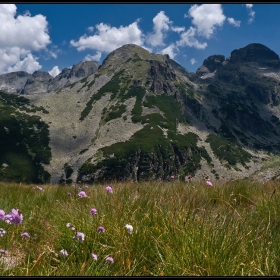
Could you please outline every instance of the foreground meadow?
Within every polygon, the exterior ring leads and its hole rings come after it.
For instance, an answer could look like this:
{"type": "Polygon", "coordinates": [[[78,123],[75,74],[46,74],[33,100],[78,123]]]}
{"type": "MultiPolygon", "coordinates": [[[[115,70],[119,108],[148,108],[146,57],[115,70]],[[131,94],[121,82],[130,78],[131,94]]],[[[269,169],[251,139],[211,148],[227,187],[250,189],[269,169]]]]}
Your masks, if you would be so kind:
{"type": "Polygon", "coordinates": [[[86,185],[27,185],[0,182],[0,276],[7,276],[276,276],[280,275],[280,224],[279,183],[275,182],[259,183],[241,180],[211,186],[204,182],[168,182],[118,183],[86,185]]]}

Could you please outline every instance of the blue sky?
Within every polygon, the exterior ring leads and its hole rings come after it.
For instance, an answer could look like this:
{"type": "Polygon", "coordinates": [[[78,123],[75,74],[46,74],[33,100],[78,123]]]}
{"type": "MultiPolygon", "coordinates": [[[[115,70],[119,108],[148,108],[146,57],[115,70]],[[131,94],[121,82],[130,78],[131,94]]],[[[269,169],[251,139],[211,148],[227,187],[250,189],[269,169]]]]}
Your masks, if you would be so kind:
{"type": "Polygon", "coordinates": [[[108,54],[117,48],[129,43],[134,43],[153,53],[162,54],[167,54],[189,72],[195,72],[205,59],[211,55],[220,54],[229,57],[232,50],[241,48],[251,43],[261,43],[280,55],[280,41],[278,37],[280,33],[280,4],[248,4],[244,3],[224,4],[168,3],[152,4],[148,3],[112,4],[108,3],[100,4],[94,3],[42,4],[37,3],[23,4],[0,4],[0,74],[16,71],[26,71],[31,74],[37,70],[48,72],[54,77],[65,68],[70,68],[82,60],[94,60],[101,64],[108,54]]]}

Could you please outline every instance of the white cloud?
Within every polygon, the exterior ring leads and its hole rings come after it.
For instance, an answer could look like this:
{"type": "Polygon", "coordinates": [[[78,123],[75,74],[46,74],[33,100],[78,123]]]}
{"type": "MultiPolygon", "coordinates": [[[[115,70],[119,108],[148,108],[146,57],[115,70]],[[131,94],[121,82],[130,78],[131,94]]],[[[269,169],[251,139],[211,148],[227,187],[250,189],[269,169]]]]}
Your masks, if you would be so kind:
{"type": "Polygon", "coordinates": [[[192,24],[196,27],[197,31],[197,34],[204,37],[208,39],[213,35],[214,31],[217,26],[222,26],[226,18],[224,14],[222,9],[221,4],[203,4],[199,6],[196,4],[192,6],[191,7],[188,12],[190,17],[194,18],[192,20],[192,24]]]}
{"type": "Polygon", "coordinates": [[[35,71],[40,69],[43,67],[35,60],[38,58],[34,57],[30,52],[24,59],[17,62],[12,66],[9,66],[7,69],[7,73],[12,72],[21,71],[25,71],[31,74],[35,71]]]}
{"type": "Polygon", "coordinates": [[[190,27],[189,30],[188,30],[180,35],[180,38],[182,38],[178,41],[176,43],[177,46],[185,46],[194,47],[198,49],[204,49],[207,47],[207,43],[206,42],[202,43],[199,43],[197,39],[195,38],[196,32],[196,28],[190,27]]]}
{"type": "Polygon", "coordinates": [[[251,23],[254,21],[255,13],[252,9],[253,8],[253,4],[245,4],[246,7],[248,11],[249,15],[248,23],[250,24],[251,23]]]}
{"type": "Polygon", "coordinates": [[[169,30],[172,23],[169,19],[165,14],[164,11],[160,11],[153,19],[153,24],[154,24],[153,28],[153,32],[147,34],[146,41],[147,43],[153,46],[159,46],[164,45],[163,40],[165,36],[165,32],[169,30]]]}
{"type": "Polygon", "coordinates": [[[190,59],[190,62],[192,65],[196,63],[197,62],[195,58],[191,58],[193,59],[190,59]]]}
{"type": "Polygon", "coordinates": [[[176,48],[174,44],[171,44],[171,45],[161,51],[161,54],[168,54],[171,59],[174,59],[177,54],[174,52],[174,48],[175,50],[176,48]]]}
{"type": "Polygon", "coordinates": [[[227,18],[228,22],[232,25],[236,27],[240,27],[241,21],[236,21],[235,19],[231,18],[227,18]]]}
{"type": "Polygon", "coordinates": [[[55,77],[61,72],[58,67],[59,66],[54,66],[51,71],[47,72],[52,76],[55,77]]]}
{"type": "Polygon", "coordinates": [[[94,31],[94,27],[93,26],[89,26],[88,28],[89,32],[93,32],[94,31]]]}
{"type": "Polygon", "coordinates": [[[19,15],[15,17],[17,8],[15,4],[0,4],[0,54],[1,52],[0,61],[0,73],[5,73],[11,71],[21,71],[19,70],[30,72],[37,70],[41,68],[35,57],[30,53],[33,51],[38,51],[46,48],[47,44],[51,43],[48,33],[48,23],[44,15],[37,15],[32,17],[28,11],[23,15],[19,15]]]}
{"type": "Polygon", "coordinates": [[[172,31],[180,33],[181,32],[185,31],[185,27],[171,27],[171,29],[172,31]]]}
{"type": "Polygon", "coordinates": [[[72,40],[70,42],[71,45],[77,48],[78,52],[87,49],[87,48],[96,50],[97,51],[109,53],[125,44],[129,44],[129,43],[138,45],[142,47],[143,41],[143,36],[142,31],[138,28],[138,20],[133,23],[125,27],[121,26],[118,28],[102,23],[96,25],[97,32],[93,36],[89,36],[85,35],[81,36],[78,41],[72,40]]]}
{"type": "Polygon", "coordinates": [[[100,61],[102,53],[99,51],[97,51],[95,55],[88,55],[90,54],[86,55],[86,58],[85,56],[84,61],[98,61],[96,62],[100,61]]]}

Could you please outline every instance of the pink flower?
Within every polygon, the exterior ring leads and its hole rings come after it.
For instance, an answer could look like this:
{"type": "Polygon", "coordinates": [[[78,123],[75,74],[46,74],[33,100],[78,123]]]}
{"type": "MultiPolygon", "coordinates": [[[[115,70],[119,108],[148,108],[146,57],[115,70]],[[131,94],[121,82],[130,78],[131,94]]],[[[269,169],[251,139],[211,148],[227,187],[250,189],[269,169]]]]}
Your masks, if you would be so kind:
{"type": "Polygon", "coordinates": [[[114,259],[112,257],[108,257],[104,259],[106,260],[104,261],[114,263],[114,259]]]}
{"type": "Polygon", "coordinates": [[[5,254],[9,253],[8,252],[7,250],[1,249],[0,248],[0,253],[5,254]]]}
{"type": "Polygon", "coordinates": [[[210,186],[214,186],[213,185],[209,180],[206,180],[206,184],[210,186]]]}
{"type": "Polygon", "coordinates": [[[88,189],[88,186],[87,185],[83,188],[88,189]]]}
{"type": "Polygon", "coordinates": [[[72,195],[71,192],[68,192],[68,196],[71,196],[72,195]]]}
{"type": "Polygon", "coordinates": [[[79,197],[87,197],[86,193],[84,191],[80,191],[78,194],[79,197]]]}
{"type": "Polygon", "coordinates": [[[97,209],[93,208],[90,210],[91,215],[92,214],[93,215],[97,214],[97,209]]]}
{"type": "Polygon", "coordinates": [[[44,191],[42,190],[44,189],[39,186],[37,186],[38,189],[42,191],[44,191]]]}
{"type": "Polygon", "coordinates": [[[97,261],[98,255],[93,253],[91,253],[92,258],[97,261]]]}
{"type": "Polygon", "coordinates": [[[10,213],[6,215],[5,215],[4,219],[8,221],[5,222],[10,223],[18,224],[22,223],[23,219],[23,216],[20,210],[16,209],[12,209],[10,213]]]}
{"type": "Polygon", "coordinates": [[[109,186],[108,186],[105,188],[107,192],[112,193],[113,193],[113,191],[111,187],[109,186]]]}
{"type": "Polygon", "coordinates": [[[84,233],[80,232],[77,231],[75,234],[75,236],[73,238],[77,239],[78,241],[83,242],[85,237],[84,233]]]}
{"type": "Polygon", "coordinates": [[[105,228],[103,226],[99,226],[97,229],[98,232],[105,232],[105,228]]]}
{"type": "Polygon", "coordinates": [[[30,237],[29,233],[25,232],[24,232],[20,235],[23,237],[30,238],[30,237]]]}
{"type": "Polygon", "coordinates": [[[5,218],[5,214],[4,210],[0,210],[0,220],[4,220],[5,218]]]}

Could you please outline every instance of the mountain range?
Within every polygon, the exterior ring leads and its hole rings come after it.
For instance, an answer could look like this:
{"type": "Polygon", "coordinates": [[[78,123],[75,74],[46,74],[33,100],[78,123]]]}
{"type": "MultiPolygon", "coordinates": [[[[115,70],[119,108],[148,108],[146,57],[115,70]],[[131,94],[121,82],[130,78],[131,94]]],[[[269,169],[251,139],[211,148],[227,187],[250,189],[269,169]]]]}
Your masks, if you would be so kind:
{"type": "Polygon", "coordinates": [[[185,180],[194,180],[209,179],[213,181],[226,181],[245,178],[258,181],[277,180],[280,176],[279,166],[280,160],[280,60],[278,55],[267,47],[258,43],[254,43],[232,51],[230,57],[215,54],[205,59],[202,66],[194,73],[188,71],[167,55],[154,54],[139,46],[132,44],[125,45],[115,50],[108,55],[101,65],[93,61],[83,61],[69,69],[65,69],[54,78],[46,72],[36,71],[32,74],[22,71],[0,74],[0,180],[30,183],[87,183],[116,181],[185,180]]]}

